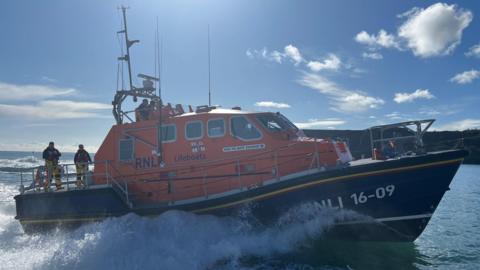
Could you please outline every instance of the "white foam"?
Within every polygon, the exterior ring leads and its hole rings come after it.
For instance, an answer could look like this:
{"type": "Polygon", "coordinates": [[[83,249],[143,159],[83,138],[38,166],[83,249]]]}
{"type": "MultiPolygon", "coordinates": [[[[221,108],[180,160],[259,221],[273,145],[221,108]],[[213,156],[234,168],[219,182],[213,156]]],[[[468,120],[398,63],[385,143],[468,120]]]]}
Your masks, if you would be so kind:
{"type": "Polygon", "coordinates": [[[42,160],[37,158],[33,156],[27,156],[22,158],[14,159],[0,159],[0,167],[11,168],[24,168],[35,167],[40,165],[44,162],[42,160]]]}
{"type": "Polygon", "coordinates": [[[0,231],[1,248],[0,253],[0,265],[6,269],[69,269],[73,268],[86,269],[150,269],[154,268],[171,269],[204,269],[213,265],[220,260],[227,260],[231,266],[240,258],[247,255],[264,256],[288,252],[298,247],[306,240],[319,237],[338,220],[344,220],[345,211],[325,210],[315,203],[311,203],[294,208],[279,219],[275,225],[267,228],[258,228],[243,218],[203,216],[177,211],[171,211],[154,218],[144,218],[132,214],[119,218],[110,219],[100,223],[85,225],[74,231],[58,231],[44,235],[23,235],[19,226],[12,218],[6,221],[4,216],[0,216],[0,226],[7,229],[0,231]]]}
{"type": "MultiPolygon", "coordinates": [[[[34,156],[26,156],[21,158],[13,159],[0,159],[0,168],[6,168],[17,169],[30,168],[37,167],[43,165],[44,165],[44,160],[36,157],[34,156]]],[[[72,164],[73,160],[60,159],[60,164],[72,164]]]]}
{"type": "Polygon", "coordinates": [[[319,203],[309,203],[294,207],[279,218],[276,223],[268,227],[259,225],[249,211],[255,205],[247,206],[235,217],[220,217],[201,215],[178,211],[171,211],[154,218],[141,217],[131,214],[119,218],[109,219],[100,223],[87,224],[73,231],[55,231],[47,234],[25,235],[19,224],[14,218],[15,208],[12,196],[17,193],[17,185],[3,182],[0,186],[2,190],[0,194],[0,211],[0,268],[5,269],[204,269],[223,261],[226,268],[236,268],[240,258],[251,255],[264,257],[287,253],[309,243],[311,239],[318,239],[336,222],[350,220],[357,217],[353,212],[322,208],[319,203]]]}

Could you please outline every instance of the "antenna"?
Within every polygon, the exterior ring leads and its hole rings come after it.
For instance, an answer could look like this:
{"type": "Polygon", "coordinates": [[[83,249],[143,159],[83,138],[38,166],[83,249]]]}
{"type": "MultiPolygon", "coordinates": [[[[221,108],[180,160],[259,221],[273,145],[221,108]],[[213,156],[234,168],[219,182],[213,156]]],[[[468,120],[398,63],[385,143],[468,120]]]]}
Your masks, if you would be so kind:
{"type": "Polygon", "coordinates": [[[156,63],[155,67],[159,66],[158,67],[158,70],[156,68],[156,72],[158,71],[158,95],[159,99],[158,104],[159,114],[158,133],[158,137],[157,156],[159,157],[160,163],[161,164],[163,164],[163,141],[162,134],[163,130],[162,125],[162,115],[163,103],[161,95],[161,57],[162,53],[160,47],[159,37],[158,16],[156,18],[156,41],[155,39],[156,47],[156,58],[158,59],[155,59],[156,63]]]}
{"type": "Polygon", "coordinates": [[[159,96],[161,96],[162,91],[162,87],[163,69],[164,65],[163,58],[163,36],[161,40],[160,38],[160,51],[159,58],[160,56],[159,65],[159,69],[158,73],[159,77],[159,96]]]}
{"type": "MultiPolygon", "coordinates": [[[[154,48],[154,75],[158,74],[157,73],[157,65],[158,63],[157,58],[158,51],[157,49],[158,45],[157,47],[158,24],[158,16],[156,19],[157,24],[157,28],[155,33],[154,48]]],[[[157,89],[158,85],[156,80],[154,84],[155,89],[157,89]]]]}
{"type": "Polygon", "coordinates": [[[210,54],[210,28],[208,23],[208,100],[209,108],[211,105],[211,75],[210,54]]]}

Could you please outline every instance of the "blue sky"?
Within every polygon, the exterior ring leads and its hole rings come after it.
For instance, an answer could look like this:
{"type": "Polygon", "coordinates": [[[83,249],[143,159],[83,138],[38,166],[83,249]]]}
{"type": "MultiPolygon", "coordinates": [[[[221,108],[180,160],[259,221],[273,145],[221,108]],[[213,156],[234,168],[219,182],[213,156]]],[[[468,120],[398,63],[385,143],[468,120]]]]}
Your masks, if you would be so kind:
{"type": "Polygon", "coordinates": [[[4,1],[0,10],[0,126],[0,150],[18,150],[39,151],[52,139],[65,151],[74,150],[77,143],[84,143],[92,152],[99,146],[114,121],[111,115],[111,102],[116,86],[117,58],[121,53],[116,33],[121,27],[120,13],[116,8],[123,4],[128,6],[129,38],[141,40],[131,50],[134,73],[154,74],[154,53],[155,21],[158,17],[163,46],[162,85],[165,102],[199,105],[208,103],[207,28],[210,24],[211,42],[212,102],[226,107],[240,106],[245,110],[266,111],[280,111],[302,128],[341,129],[363,129],[373,125],[419,118],[437,118],[434,128],[441,130],[480,128],[480,66],[480,4],[475,1],[254,1],[34,1],[4,1]]]}

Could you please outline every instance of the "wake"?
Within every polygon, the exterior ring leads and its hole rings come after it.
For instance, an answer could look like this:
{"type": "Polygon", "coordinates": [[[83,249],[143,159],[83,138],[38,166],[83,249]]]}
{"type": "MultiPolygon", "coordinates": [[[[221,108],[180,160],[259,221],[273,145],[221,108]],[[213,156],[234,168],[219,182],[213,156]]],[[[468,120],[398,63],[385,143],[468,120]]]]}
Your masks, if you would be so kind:
{"type": "Polygon", "coordinates": [[[294,251],[307,245],[314,239],[319,240],[325,232],[337,222],[351,219],[356,215],[350,212],[322,208],[318,203],[309,203],[293,208],[279,219],[274,225],[267,227],[252,224],[250,217],[220,217],[201,215],[178,211],[170,211],[154,218],[146,218],[131,214],[118,218],[109,219],[99,223],[87,224],[73,231],[56,230],[47,234],[26,235],[10,213],[0,215],[0,265],[6,269],[164,269],[206,269],[219,264],[237,267],[240,259],[248,256],[269,257],[294,251]]]}

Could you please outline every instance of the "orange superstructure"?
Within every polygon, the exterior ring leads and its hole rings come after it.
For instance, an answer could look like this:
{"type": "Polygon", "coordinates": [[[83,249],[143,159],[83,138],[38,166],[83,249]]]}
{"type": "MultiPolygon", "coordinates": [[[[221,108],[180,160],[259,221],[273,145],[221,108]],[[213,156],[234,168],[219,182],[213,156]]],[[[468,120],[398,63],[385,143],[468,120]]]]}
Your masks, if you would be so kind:
{"type": "MultiPolygon", "coordinates": [[[[327,168],[344,164],[351,160],[351,155],[345,143],[327,139],[317,140],[306,138],[300,130],[280,113],[259,113],[242,111],[238,109],[226,109],[203,106],[195,112],[179,112],[168,105],[163,107],[161,124],[159,112],[151,113],[152,119],[113,126],[95,156],[95,160],[109,162],[96,164],[95,170],[103,172],[108,170],[112,177],[120,178],[128,183],[129,191],[134,194],[137,201],[148,202],[165,202],[189,199],[226,192],[236,189],[255,187],[278,177],[302,172],[318,166],[327,168]]],[[[108,181],[105,177],[97,177],[93,180],[98,184],[108,181]]],[[[93,175],[103,175],[97,172],[93,175]]]]}

